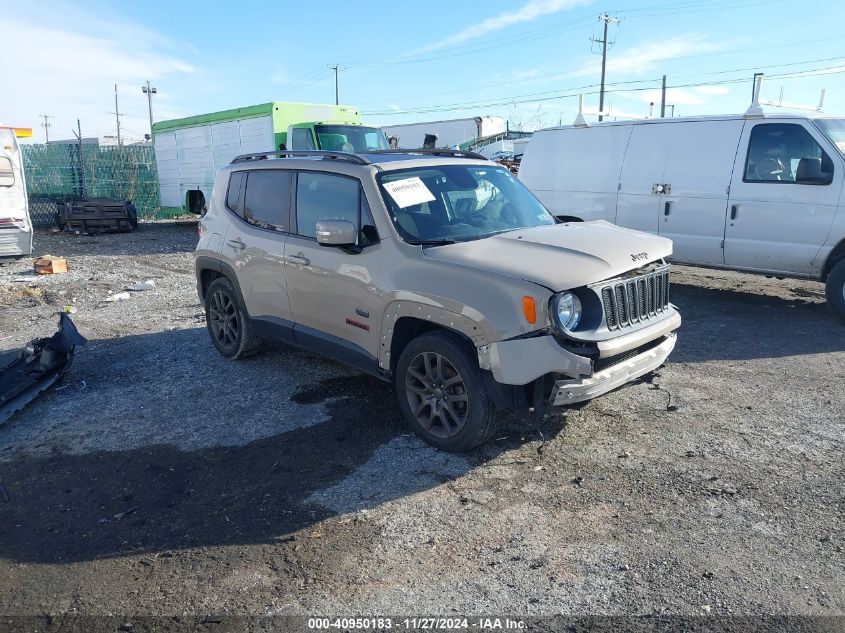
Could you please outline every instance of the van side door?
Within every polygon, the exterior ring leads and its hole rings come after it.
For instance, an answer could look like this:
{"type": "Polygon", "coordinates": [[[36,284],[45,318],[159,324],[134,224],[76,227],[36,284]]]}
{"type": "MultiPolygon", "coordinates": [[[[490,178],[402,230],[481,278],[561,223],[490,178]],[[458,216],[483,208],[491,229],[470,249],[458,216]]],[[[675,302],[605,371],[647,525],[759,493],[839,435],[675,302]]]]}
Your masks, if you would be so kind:
{"type": "Polygon", "coordinates": [[[367,200],[360,181],[350,176],[313,171],[299,171],[296,178],[295,205],[295,233],[288,238],[285,254],[285,268],[296,342],[304,347],[337,359],[371,373],[377,373],[380,319],[382,315],[378,309],[381,291],[375,281],[377,273],[390,265],[385,259],[367,200]],[[320,245],[316,239],[316,223],[324,220],[349,220],[360,226],[358,241],[361,250],[320,245]]]}
{"type": "Polygon", "coordinates": [[[806,121],[799,119],[746,121],[732,179],[725,233],[725,264],[734,268],[806,276],[817,276],[821,265],[817,256],[831,229],[843,180],[841,163],[834,164],[835,149],[806,121]]]}
{"type": "Polygon", "coordinates": [[[678,124],[652,123],[632,124],[632,131],[625,153],[618,188],[616,207],[616,225],[657,234],[660,226],[658,214],[661,206],[660,196],[656,188],[662,181],[672,134],[678,124]]]}
{"type": "Polygon", "coordinates": [[[724,261],[723,245],[729,188],[744,121],[738,119],[682,122],[663,124],[672,130],[662,181],[664,192],[660,195],[658,234],[673,240],[673,261],[710,265],[722,265],[724,261]]]}

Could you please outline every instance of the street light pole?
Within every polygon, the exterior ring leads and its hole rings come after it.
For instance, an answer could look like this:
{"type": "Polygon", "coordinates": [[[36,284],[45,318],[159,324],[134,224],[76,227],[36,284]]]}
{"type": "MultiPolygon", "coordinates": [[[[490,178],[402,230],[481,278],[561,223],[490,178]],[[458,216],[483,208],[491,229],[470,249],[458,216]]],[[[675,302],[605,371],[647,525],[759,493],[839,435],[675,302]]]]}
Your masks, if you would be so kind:
{"type": "Polygon", "coordinates": [[[149,114],[150,132],[150,138],[152,141],[153,125],[152,100],[152,95],[157,93],[157,89],[151,86],[149,81],[146,81],[146,85],[142,87],[142,92],[147,95],[148,103],[149,114]]]}

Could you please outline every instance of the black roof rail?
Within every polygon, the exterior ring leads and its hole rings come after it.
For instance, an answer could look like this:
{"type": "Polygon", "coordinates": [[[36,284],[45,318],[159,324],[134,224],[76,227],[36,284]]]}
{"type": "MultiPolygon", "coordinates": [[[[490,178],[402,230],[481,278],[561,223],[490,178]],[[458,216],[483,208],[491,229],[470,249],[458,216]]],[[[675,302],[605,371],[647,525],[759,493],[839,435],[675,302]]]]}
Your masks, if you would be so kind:
{"type": "Polygon", "coordinates": [[[285,158],[288,157],[321,157],[325,160],[343,160],[362,165],[366,165],[373,164],[367,159],[354,153],[338,151],[310,150],[306,151],[302,150],[279,150],[275,151],[262,152],[239,155],[232,159],[231,164],[246,162],[257,160],[265,160],[271,157],[285,158]]]}
{"type": "Polygon", "coordinates": [[[459,158],[466,158],[482,160],[490,160],[486,157],[473,151],[455,150],[444,148],[440,149],[436,148],[432,149],[427,148],[423,149],[400,149],[378,150],[372,150],[365,153],[377,155],[382,154],[414,154],[438,156],[449,156],[459,158]]]}

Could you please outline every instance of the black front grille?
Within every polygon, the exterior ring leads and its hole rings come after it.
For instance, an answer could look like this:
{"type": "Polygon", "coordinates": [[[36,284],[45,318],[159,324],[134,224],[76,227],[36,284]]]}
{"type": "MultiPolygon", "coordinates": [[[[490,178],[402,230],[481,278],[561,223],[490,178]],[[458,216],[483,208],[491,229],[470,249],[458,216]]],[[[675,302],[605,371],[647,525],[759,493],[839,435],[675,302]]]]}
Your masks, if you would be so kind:
{"type": "Polygon", "coordinates": [[[614,330],[631,326],[658,316],[668,308],[669,300],[669,272],[667,267],[656,271],[627,280],[614,282],[601,289],[602,302],[608,329],[614,330]]]}
{"type": "Polygon", "coordinates": [[[643,353],[660,345],[665,341],[665,336],[649,342],[639,347],[611,357],[601,358],[593,361],[593,372],[597,373],[607,368],[629,360],[643,353]]]}

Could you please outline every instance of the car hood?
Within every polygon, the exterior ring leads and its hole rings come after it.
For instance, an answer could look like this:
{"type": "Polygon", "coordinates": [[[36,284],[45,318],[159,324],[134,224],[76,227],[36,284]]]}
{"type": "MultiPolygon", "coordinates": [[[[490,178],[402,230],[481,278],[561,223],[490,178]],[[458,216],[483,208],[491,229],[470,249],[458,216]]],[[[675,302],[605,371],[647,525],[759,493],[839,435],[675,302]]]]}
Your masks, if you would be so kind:
{"type": "Polygon", "coordinates": [[[560,291],[598,282],[672,255],[672,242],[668,239],[638,231],[620,228],[605,221],[594,221],[541,226],[513,231],[483,239],[424,249],[425,256],[435,260],[468,266],[537,283],[553,291],[560,291]]]}

